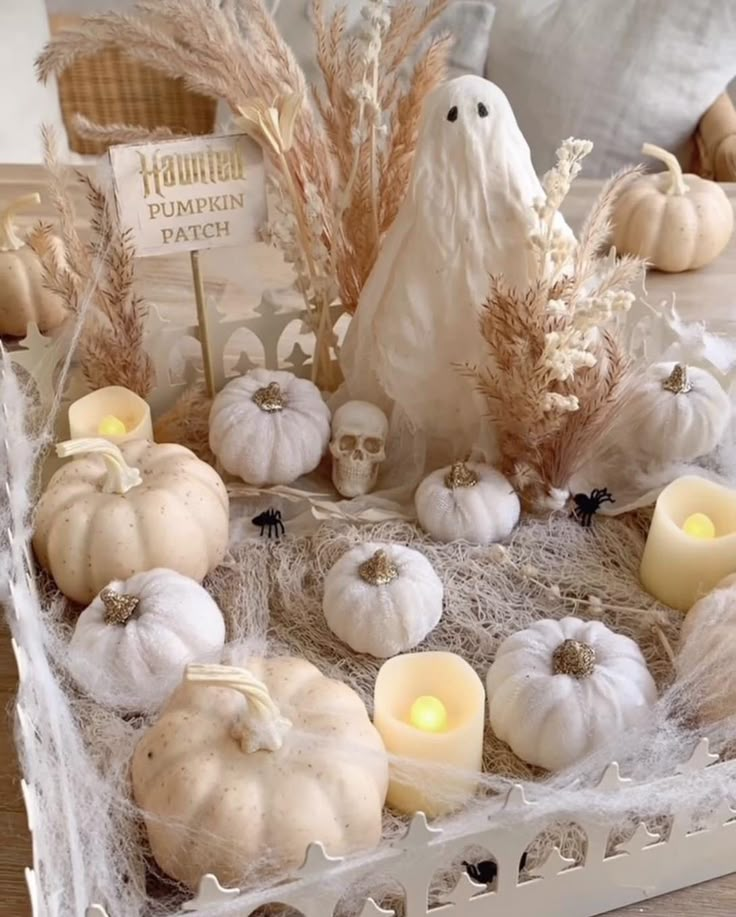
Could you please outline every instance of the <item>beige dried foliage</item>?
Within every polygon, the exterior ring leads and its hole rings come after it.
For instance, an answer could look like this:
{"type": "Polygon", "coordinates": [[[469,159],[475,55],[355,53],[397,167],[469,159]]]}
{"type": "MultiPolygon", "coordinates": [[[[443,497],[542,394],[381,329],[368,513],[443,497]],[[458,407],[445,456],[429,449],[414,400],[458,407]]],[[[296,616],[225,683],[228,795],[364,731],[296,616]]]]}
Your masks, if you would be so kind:
{"type": "Polygon", "coordinates": [[[139,125],[117,123],[101,124],[94,122],[80,114],[76,114],[72,120],[75,131],[83,139],[103,143],[107,145],[128,144],[173,139],[184,135],[164,126],[151,128],[139,125]]]}
{"type": "Polygon", "coordinates": [[[90,242],[85,243],[78,230],[76,213],[69,189],[70,171],[59,163],[55,138],[52,131],[44,130],[44,148],[49,194],[59,219],[60,233],[56,239],[49,224],[39,223],[30,234],[30,243],[44,266],[45,284],[60,296],[69,310],[78,314],[84,302],[90,301],[79,343],[79,361],[85,377],[94,389],[114,384],[124,386],[144,397],[153,389],[155,378],[153,364],[144,347],[144,331],[148,307],[135,293],[134,280],[135,250],[128,233],[120,227],[114,207],[104,192],[86,175],[77,172],[76,179],[84,185],[92,213],[90,242]]]}
{"type": "MultiPolygon", "coordinates": [[[[447,7],[450,0],[432,0],[421,9],[411,0],[402,0],[392,7],[386,0],[365,0],[363,38],[348,34],[344,8],[328,15],[323,0],[315,0],[313,17],[323,89],[307,95],[305,77],[262,0],[139,0],[130,13],[110,13],[88,17],[53,38],[36,62],[42,80],[62,72],[78,58],[115,48],[128,60],[140,62],[170,77],[181,78],[192,91],[226,101],[237,116],[255,105],[280,110],[282,99],[302,98],[289,147],[276,156],[267,136],[259,134],[286,211],[284,225],[271,233],[295,267],[317,340],[315,363],[324,364],[320,382],[331,388],[340,380],[327,370],[338,350],[329,308],[338,296],[349,313],[355,310],[362,287],[375,262],[381,239],[391,225],[406,192],[423,98],[444,78],[449,40],[435,41],[420,54],[420,47],[447,7]]],[[[136,127],[113,125],[105,140],[136,139],[136,127]]],[[[106,129],[87,124],[84,128],[98,139],[106,129]]]]}
{"type": "Polygon", "coordinates": [[[187,389],[179,398],[173,407],[159,418],[154,424],[154,438],[157,443],[178,443],[190,449],[202,460],[214,466],[215,458],[209,446],[209,416],[212,402],[203,385],[196,385],[187,389]]]}
{"type": "MultiPolygon", "coordinates": [[[[510,289],[500,277],[491,277],[490,292],[481,317],[481,331],[488,346],[489,362],[484,368],[473,370],[498,433],[503,472],[513,481],[530,511],[541,511],[561,505],[571,477],[593,453],[630,394],[633,375],[627,355],[606,322],[615,312],[627,309],[633,296],[627,289],[642,275],[643,263],[631,258],[615,260],[603,256],[612,208],[618,196],[638,174],[636,170],[624,170],[607,183],[586,220],[577,247],[572,247],[564,270],[543,270],[527,290],[510,289]]],[[[541,253],[543,264],[557,239],[550,236],[541,253]]],[[[569,181],[547,216],[551,219],[569,187],[569,181]]]]}

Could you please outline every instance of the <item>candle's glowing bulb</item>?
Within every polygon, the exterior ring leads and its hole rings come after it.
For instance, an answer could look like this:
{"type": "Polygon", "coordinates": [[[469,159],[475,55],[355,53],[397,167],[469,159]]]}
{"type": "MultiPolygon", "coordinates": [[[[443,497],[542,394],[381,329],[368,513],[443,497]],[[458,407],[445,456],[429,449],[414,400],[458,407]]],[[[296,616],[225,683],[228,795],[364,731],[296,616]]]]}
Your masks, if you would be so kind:
{"type": "Polygon", "coordinates": [[[702,540],[709,540],[715,538],[716,534],[715,526],[711,519],[703,513],[695,513],[687,518],[683,524],[682,528],[685,533],[691,537],[702,540]]]}
{"type": "Polygon", "coordinates": [[[410,724],[421,731],[438,733],[446,730],[448,721],[447,711],[444,704],[437,698],[432,696],[421,696],[416,699],[411,708],[409,718],[410,724]]]}
{"type": "Polygon", "coordinates": [[[100,421],[98,428],[98,434],[102,436],[114,436],[118,437],[126,435],[127,429],[125,425],[120,419],[113,415],[105,415],[100,421]]]}

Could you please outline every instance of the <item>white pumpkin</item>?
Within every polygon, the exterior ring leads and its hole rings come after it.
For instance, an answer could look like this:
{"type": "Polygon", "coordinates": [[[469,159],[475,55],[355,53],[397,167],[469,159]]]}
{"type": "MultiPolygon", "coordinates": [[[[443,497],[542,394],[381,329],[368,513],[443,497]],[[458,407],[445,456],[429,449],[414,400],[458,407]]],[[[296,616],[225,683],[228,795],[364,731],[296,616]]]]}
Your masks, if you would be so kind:
{"type": "Polygon", "coordinates": [[[55,472],[40,500],[36,514],[33,545],[41,566],[49,571],[63,593],[78,603],[87,604],[112,580],[124,580],[138,572],[164,567],[200,581],[222,561],[227,547],[229,530],[228,495],[220,475],[183,446],[135,440],[115,445],[103,439],[77,439],[56,446],[59,457],[80,456],[55,472]]]}
{"type": "Polygon", "coordinates": [[[651,461],[691,461],[709,453],[719,444],[731,420],[731,401],[719,382],[704,369],[669,362],[652,365],[638,380],[632,396],[625,404],[611,437],[618,450],[630,455],[637,454],[651,461]]]}
{"type": "Polygon", "coordinates": [[[317,467],[327,447],[330,436],[330,412],[315,385],[288,372],[257,369],[229,383],[215,398],[210,415],[209,438],[211,449],[225,470],[256,486],[288,484],[317,467]]]}
{"type": "Polygon", "coordinates": [[[339,559],[329,572],[325,580],[323,608],[327,624],[336,636],[358,653],[366,653],[378,658],[387,658],[411,649],[421,642],[437,625],[442,613],[443,585],[430,563],[421,553],[408,547],[392,544],[364,543],[350,550],[339,559]]]}
{"type": "MultiPolygon", "coordinates": [[[[44,269],[41,261],[33,250],[18,234],[12,219],[18,211],[30,205],[40,204],[40,196],[36,193],[13,200],[0,214],[0,334],[19,337],[26,336],[28,323],[34,322],[42,332],[50,330],[61,324],[67,318],[67,312],[62,301],[57,295],[46,288],[44,281],[44,269]]],[[[51,235],[47,241],[56,251],[60,241],[51,235]]]]}
{"type": "Polygon", "coordinates": [[[430,535],[442,542],[461,540],[477,544],[487,544],[500,541],[508,537],[518,522],[520,514],[520,501],[507,479],[492,467],[482,464],[458,462],[451,466],[431,473],[419,486],[415,495],[415,507],[420,526],[430,535]]]}
{"type": "Polygon", "coordinates": [[[296,658],[254,659],[236,655],[232,661],[246,667],[190,666],[185,681],[173,694],[157,722],[140,740],[131,763],[134,798],[143,811],[153,856],[164,872],[194,889],[204,874],[213,872],[224,885],[256,880],[259,869],[298,869],[311,842],[321,841],[329,855],[344,855],[374,847],[381,838],[383,806],[388,786],[388,763],[383,743],[358,695],[345,684],[326,678],[310,663],[296,658]]]}
{"type": "Polygon", "coordinates": [[[616,634],[599,622],[588,622],[572,617],[559,620],[543,620],[508,638],[501,644],[487,677],[487,691],[491,726],[498,737],[509,745],[516,755],[530,764],[554,771],[567,767],[590,753],[617,734],[637,724],[657,699],[656,687],[637,644],[626,636],[616,634]]]}
{"type": "Polygon", "coordinates": [[[677,272],[700,268],[717,258],[727,245],[733,233],[734,219],[733,208],[723,189],[716,183],[691,174],[684,175],[674,154],[646,143],[641,151],[664,162],[668,171],[639,177],[621,194],[615,205],[613,216],[614,229],[613,242],[619,253],[632,254],[646,259],[652,266],[662,271],[677,272]]]}
{"type": "Polygon", "coordinates": [[[225,638],[225,625],[220,609],[205,589],[193,580],[172,570],[157,569],[134,575],[127,580],[111,582],[79,616],[69,646],[68,665],[72,674],[83,689],[98,702],[128,713],[150,712],[158,709],[180,681],[186,663],[192,661],[220,661],[225,638]]]}
{"type": "Polygon", "coordinates": [[[736,715],[736,575],[730,575],[720,582],[717,587],[694,604],[684,619],[676,665],[678,681],[687,683],[687,701],[695,706],[700,721],[707,724],[714,723],[736,715]]]}

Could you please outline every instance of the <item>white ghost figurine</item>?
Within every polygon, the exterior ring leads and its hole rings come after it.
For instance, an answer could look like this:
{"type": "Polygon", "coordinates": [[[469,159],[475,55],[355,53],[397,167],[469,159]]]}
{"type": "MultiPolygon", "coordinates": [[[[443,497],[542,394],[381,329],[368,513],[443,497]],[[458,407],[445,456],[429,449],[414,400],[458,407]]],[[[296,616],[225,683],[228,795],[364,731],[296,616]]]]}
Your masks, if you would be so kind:
{"type": "Polygon", "coordinates": [[[484,363],[485,349],[479,326],[479,314],[489,292],[489,274],[502,274],[510,284],[522,286],[534,278],[535,261],[526,240],[533,220],[532,204],[544,196],[526,143],[505,94],[494,84],[478,76],[462,76],[438,87],[426,99],[408,192],[365,286],[343,347],[342,364],[348,397],[378,403],[391,417],[392,434],[412,443],[412,462],[423,452],[417,473],[462,457],[477,447],[489,452],[488,434],[482,430],[483,403],[459,365],[484,363]]]}

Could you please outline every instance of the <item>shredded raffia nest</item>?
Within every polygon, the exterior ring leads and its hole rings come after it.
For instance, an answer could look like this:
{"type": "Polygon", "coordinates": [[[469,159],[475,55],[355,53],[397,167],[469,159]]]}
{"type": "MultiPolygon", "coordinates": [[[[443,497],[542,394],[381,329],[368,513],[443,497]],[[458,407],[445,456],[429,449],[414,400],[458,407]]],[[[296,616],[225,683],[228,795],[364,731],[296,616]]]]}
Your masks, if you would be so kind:
{"type": "Polygon", "coordinates": [[[160,417],[154,424],[154,440],[158,443],[177,443],[190,449],[202,460],[214,466],[216,459],[209,446],[209,416],[212,400],[207,394],[204,385],[191,386],[181,395],[172,408],[160,417]]]}

